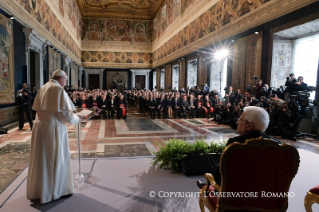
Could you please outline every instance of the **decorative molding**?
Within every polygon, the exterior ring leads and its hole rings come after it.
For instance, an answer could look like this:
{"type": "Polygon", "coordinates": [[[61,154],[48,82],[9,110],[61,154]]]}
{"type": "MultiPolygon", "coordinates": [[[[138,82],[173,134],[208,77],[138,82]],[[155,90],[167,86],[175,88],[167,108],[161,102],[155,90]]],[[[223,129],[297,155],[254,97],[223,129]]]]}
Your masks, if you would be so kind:
{"type": "Polygon", "coordinates": [[[152,52],[151,43],[143,42],[137,42],[133,44],[130,43],[132,42],[114,41],[94,41],[82,40],[82,51],[105,51],[107,48],[107,51],[111,51],[134,52],[146,52],[150,53],[152,52]]]}
{"type": "Polygon", "coordinates": [[[135,76],[138,75],[145,75],[145,89],[148,90],[149,90],[149,74],[151,70],[152,69],[130,69],[130,70],[132,73],[132,86],[133,88],[136,87],[135,76]]]}

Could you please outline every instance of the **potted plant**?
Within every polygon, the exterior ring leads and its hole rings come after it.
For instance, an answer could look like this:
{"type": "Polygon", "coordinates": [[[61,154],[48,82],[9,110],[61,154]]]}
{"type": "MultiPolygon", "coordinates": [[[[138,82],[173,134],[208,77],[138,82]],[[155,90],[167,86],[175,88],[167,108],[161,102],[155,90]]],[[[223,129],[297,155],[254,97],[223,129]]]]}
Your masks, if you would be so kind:
{"type": "Polygon", "coordinates": [[[221,153],[224,149],[226,145],[226,142],[218,143],[212,142],[209,144],[204,141],[204,139],[196,140],[195,143],[188,143],[183,140],[176,140],[175,138],[169,140],[166,145],[161,147],[161,150],[155,153],[155,157],[153,160],[153,165],[160,164],[160,168],[168,168],[172,170],[172,172],[179,173],[181,172],[186,175],[194,175],[203,174],[207,172],[212,172],[213,163],[212,158],[210,154],[215,153],[221,153]]]}

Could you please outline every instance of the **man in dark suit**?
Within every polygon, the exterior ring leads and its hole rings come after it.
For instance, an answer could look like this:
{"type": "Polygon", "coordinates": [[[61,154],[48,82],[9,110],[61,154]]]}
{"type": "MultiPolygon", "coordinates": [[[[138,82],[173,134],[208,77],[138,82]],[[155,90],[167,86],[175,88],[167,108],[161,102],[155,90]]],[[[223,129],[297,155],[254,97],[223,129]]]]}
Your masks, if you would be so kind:
{"type": "Polygon", "coordinates": [[[115,109],[117,106],[117,104],[113,94],[111,94],[110,98],[107,104],[108,105],[108,109],[111,113],[111,118],[114,118],[115,109]]]}
{"type": "Polygon", "coordinates": [[[161,115],[161,114],[165,114],[164,118],[165,116],[166,118],[166,114],[164,113],[165,105],[164,96],[165,98],[164,94],[161,94],[161,98],[159,99],[157,99],[156,104],[156,108],[158,116],[159,119],[161,115]]]}
{"type": "Polygon", "coordinates": [[[189,108],[189,105],[187,99],[187,95],[185,95],[184,94],[183,99],[180,104],[180,114],[183,114],[184,118],[185,120],[186,118],[186,110],[190,109],[189,108]]]}
{"type": "MultiPolygon", "coordinates": [[[[267,112],[267,111],[262,108],[254,106],[249,106],[244,108],[244,112],[237,121],[237,131],[240,135],[229,139],[226,145],[227,146],[235,142],[244,143],[247,139],[256,138],[260,137],[261,136],[265,138],[270,138],[278,142],[278,145],[282,143],[278,140],[269,136],[263,134],[266,130],[268,126],[269,122],[269,116],[267,112]]],[[[214,168],[213,175],[215,180],[217,184],[221,185],[221,175],[219,171],[219,162],[214,168]]],[[[197,181],[197,185],[201,188],[202,186],[207,184],[199,181],[197,181]]]]}
{"type": "Polygon", "coordinates": [[[189,104],[189,119],[193,119],[194,118],[196,113],[195,100],[194,95],[190,95],[189,104]]]}
{"type": "Polygon", "coordinates": [[[202,97],[201,95],[197,95],[197,98],[194,102],[194,104],[196,108],[196,116],[197,118],[201,118],[202,117],[203,101],[201,98],[202,97]]]}
{"type": "Polygon", "coordinates": [[[103,93],[101,95],[101,100],[99,102],[99,107],[101,110],[101,112],[103,120],[107,119],[106,118],[106,115],[108,107],[108,100],[106,99],[106,95],[107,94],[103,93]]]}
{"type": "Polygon", "coordinates": [[[24,115],[26,112],[28,122],[29,122],[31,130],[33,126],[32,118],[32,114],[31,110],[32,106],[31,105],[32,97],[30,92],[29,92],[26,88],[22,90],[22,93],[20,90],[17,98],[17,102],[19,106],[19,129],[17,130],[21,131],[24,125],[24,115]]]}
{"type": "Polygon", "coordinates": [[[150,99],[148,104],[151,117],[151,119],[155,119],[156,111],[156,101],[153,95],[150,95],[150,99]]]}
{"type": "Polygon", "coordinates": [[[178,117],[177,116],[177,112],[178,113],[180,108],[180,104],[181,100],[178,98],[178,94],[176,92],[172,101],[172,107],[174,114],[174,118],[178,117]]]}

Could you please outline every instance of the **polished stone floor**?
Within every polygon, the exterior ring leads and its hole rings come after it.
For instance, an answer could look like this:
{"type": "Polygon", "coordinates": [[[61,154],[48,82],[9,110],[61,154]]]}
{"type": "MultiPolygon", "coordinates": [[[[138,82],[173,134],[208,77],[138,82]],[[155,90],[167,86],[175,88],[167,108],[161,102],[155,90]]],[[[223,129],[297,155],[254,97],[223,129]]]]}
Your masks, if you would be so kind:
{"type": "MultiPolygon", "coordinates": [[[[94,119],[82,124],[81,130],[82,148],[82,157],[87,158],[118,157],[151,156],[154,152],[158,151],[165,142],[171,138],[185,139],[188,142],[193,142],[197,139],[203,139],[208,142],[213,142],[226,141],[230,138],[236,136],[236,131],[227,126],[218,124],[207,119],[151,119],[144,114],[139,114],[137,108],[129,108],[128,118],[126,120],[110,119],[106,120],[94,119]]],[[[25,124],[23,131],[18,131],[16,127],[12,128],[8,134],[0,135],[0,192],[24,170],[28,164],[31,133],[29,129],[29,124],[25,124]]],[[[300,149],[304,149],[319,154],[319,141],[315,139],[303,138],[295,142],[284,139],[279,139],[300,149]]],[[[77,153],[76,130],[75,126],[68,126],[68,130],[70,151],[73,158],[77,157],[77,153]]]]}

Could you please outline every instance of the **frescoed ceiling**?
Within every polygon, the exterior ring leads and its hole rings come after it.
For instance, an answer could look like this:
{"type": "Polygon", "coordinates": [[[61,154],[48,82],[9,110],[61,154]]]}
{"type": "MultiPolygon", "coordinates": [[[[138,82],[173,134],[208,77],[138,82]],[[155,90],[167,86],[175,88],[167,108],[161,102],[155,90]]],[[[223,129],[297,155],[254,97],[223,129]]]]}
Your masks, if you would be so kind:
{"type": "Polygon", "coordinates": [[[308,22],[304,24],[293,27],[276,33],[275,34],[283,37],[293,39],[297,39],[305,36],[314,34],[319,33],[319,19],[316,19],[316,20],[308,22]]]}
{"type": "Polygon", "coordinates": [[[140,19],[145,19],[150,20],[157,12],[165,0],[76,0],[79,6],[81,13],[83,17],[104,17],[117,18],[140,19]]]}

